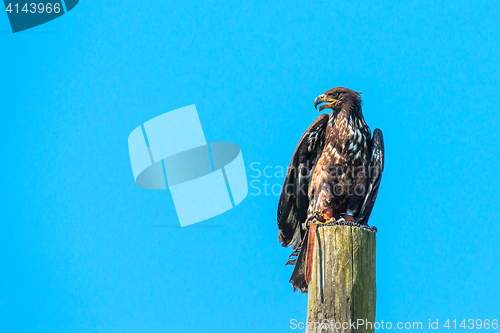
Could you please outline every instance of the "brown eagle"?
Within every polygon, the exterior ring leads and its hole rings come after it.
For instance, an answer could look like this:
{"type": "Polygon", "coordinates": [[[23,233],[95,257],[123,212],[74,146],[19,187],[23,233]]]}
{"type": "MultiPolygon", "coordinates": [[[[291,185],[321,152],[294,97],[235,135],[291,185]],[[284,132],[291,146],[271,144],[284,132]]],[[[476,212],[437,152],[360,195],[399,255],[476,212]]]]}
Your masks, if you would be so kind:
{"type": "Polygon", "coordinates": [[[372,138],[370,130],[362,114],[360,94],[347,88],[337,87],[326,92],[315,99],[314,106],[320,110],[331,109],[331,115],[321,114],[310,126],[301,138],[291,160],[282,190],[278,207],[278,216],[279,240],[284,247],[292,246],[294,251],[286,264],[296,264],[290,280],[294,288],[306,293],[310,279],[310,262],[312,258],[312,243],[317,223],[332,223],[353,225],[368,228],[368,222],[378,191],[384,166],[384,144],[381,130],[375,129],[372,138]]]}

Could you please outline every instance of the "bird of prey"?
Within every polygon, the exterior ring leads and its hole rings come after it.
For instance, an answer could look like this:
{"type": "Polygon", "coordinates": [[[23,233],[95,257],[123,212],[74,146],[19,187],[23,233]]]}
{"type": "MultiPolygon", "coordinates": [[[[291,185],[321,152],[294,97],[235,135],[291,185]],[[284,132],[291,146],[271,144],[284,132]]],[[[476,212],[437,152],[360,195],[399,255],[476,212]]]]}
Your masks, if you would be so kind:
{"type": "Polygon", "coordinates": [[[360,93],[342,87],[338,87],[327,91],[315,99],[314,106],[320,111],[331,108],[330,115],[323,113],[311,124],[300,140],[291,160],[280,196],[277,216],[279,232],[279,240],[284,247],[292,246],[294,250],[287,263],[295,265],[290,281],[294,288],[306,293],[311,277],[312,245],[317,223],[331,223],[352,225],[368,228],[368,222],[378,191],[384,166],[384,144],[381,130],[375,129],[372,137],[362,113],[360,93]]]}

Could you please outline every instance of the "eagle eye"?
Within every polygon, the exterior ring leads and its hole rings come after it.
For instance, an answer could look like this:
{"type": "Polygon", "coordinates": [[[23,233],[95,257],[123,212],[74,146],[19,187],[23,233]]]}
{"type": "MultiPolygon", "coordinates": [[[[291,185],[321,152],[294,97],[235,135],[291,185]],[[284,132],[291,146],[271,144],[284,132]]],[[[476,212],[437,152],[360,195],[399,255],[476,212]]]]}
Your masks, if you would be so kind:
{"type": "Polygon", "coordinates": [[[339,94],[338,92],[334,92],[332,95],[332,98],[337,98],[339,94]]]}

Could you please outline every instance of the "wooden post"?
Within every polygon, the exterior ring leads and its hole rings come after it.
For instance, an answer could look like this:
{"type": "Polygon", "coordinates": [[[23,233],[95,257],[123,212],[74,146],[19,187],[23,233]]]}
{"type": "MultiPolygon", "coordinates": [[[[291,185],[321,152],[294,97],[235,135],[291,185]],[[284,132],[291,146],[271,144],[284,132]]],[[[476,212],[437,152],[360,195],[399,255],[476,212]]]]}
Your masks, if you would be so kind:
{"type": "Polygon", "coordinates": [[[374,332],[376,297],[376,266],[375,257],[376,241],[375,232],[369,229],[343,225],[319,225],[317,230],[313,256],[312,279],[308,287],[307,333],[326,332],[341,332],[345,333],[358,332],[374,332]],[[363,320],[365,324],[353,328],[350,323],[362,323],[357,320],[363,320]]]}

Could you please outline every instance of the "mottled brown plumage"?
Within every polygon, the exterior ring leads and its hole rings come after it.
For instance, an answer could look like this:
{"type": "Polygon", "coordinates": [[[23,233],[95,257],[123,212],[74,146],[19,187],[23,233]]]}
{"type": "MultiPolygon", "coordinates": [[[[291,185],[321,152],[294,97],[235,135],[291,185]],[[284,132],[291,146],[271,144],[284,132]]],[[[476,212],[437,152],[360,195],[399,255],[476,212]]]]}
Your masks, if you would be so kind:
{"type": "Polygon", "coordinates": [[[362,205],[364,197],[364,191],[368,183],[368,176],[365,171],[369,167],[370,152],[368,148],[371,140],[371,134],[361,112],[361,101],[358,93],[344,88],[335,88],[325,93],[323,99],[327,100],[336,98],[330,96],[338,93],[337,101],[331,105],[332,113],[329,118],[325,131],[325,145],[321,155],[315,167],[308,195],[312,200],[309,205],[308,214],[310,216],[316,213],[326,219],[334,218],[338,219],[344,213],[353,216],[357,216],[362,205]]]}
{"type": "Polygon", "coordinates": [[[315,100],[315,107],[319,105],[319,111],[331,109],[331,115],[321,114],[302,137],[292,158],[281,195],[278,210],[279,241],[285,246],[292,246],[295,250],[287,264],[296,264],[290,281],[294,287],[306,293],[307,285],[305,277],[305,262],[308,238],[308,223],[327,220],[342,220],[366,225],[376,197],[380,183],[384,154],[382,132],[376,128],[373,138],[362,114],[360,94],[348,89],[340,87],[329,90],[315,100]]]}

